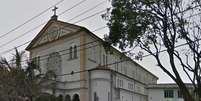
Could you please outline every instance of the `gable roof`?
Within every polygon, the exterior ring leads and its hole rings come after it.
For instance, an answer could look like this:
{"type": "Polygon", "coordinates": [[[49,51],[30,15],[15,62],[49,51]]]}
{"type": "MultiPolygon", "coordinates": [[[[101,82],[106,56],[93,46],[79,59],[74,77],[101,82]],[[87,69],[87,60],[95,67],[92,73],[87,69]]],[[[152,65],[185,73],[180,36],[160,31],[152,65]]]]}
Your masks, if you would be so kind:
{"type": "MultiPolygon", "coordinates": [[[[63,28],[68,27],[73,28],[77,30],[76,33],[72,33],[75,34],[83,29],[83,27],[72,24],[65,22],[57,20],[50,19],[47,23],[42,29],[30,43],[25,49],[28,50],[30,50],[37,47],[41,46],[50,42],[50,41],[47,41],[39,45],[35,46],[34,46],[41,36],[45,35],[44,34],[48,29],[51,25],[56,24],[63,26],[59,29],[65,29],[63,28]]],[[[52,41],[56,41],[65,36],[64,34],[63,36],[62,36],[57,39],[51,41],[52,43],[52,41]]]]}
{"type": "MultiPolygon", "coordinates": [[[[30,50],[37,47],[34,47],[34,45],[36,42],[43,34],[52,24],[57,23],[63,25],[65,27],[72,27],[77,29],[79,30],[75,32],[70,35],[74,34],[78,34],[76,33],[83,31],[87,33],[91,36],[96,39],[102,43],[106,42],[105,41],[86,28],[84,27],[73,24],[72,24],[55,19],[50,19],[47,23],[37,35],[25,49],[29,51],[30,50]]],[[[158,79],[158,77],[146,69],[142,66],[137,63],[132,59],[121,52],[115,48],[111,46],[111,49],[120,54],[130,61],[133,62],[133,63],[141,68],[152,75],[153,76],[158,79]]],[[[40,45],[36,46],[39,47],[45,44],[49,43],[50,42],[45,42],[47,43],[44,43],[40,45]]],[[[60,39],[61,38],[63,37],[61,37],[58,39],[53,41],[56,41],[60,39]]]]}

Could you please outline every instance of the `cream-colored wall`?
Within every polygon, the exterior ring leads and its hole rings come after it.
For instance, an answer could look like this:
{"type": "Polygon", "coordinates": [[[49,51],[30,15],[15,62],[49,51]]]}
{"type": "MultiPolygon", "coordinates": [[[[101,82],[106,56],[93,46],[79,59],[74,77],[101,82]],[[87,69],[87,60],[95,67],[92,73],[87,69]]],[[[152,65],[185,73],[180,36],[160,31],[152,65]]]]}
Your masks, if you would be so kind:
{"type": "Polygon", "coordinates": [[[153,89],[148,89],[149,93],[148,91],[148,101],[184,101],[184,99],[182,98],[178,98],[178,88],[171,88],[173,89],[169,88],[169,89],[174,91],[174,97],[172,98],[164,98],[164,90],[165,90],[168,88],[164,89],[166,88],[162,89],[164,88],[157,89],[151,88],[153,89]]]}
{"type": "MultiPolygon", "coordinates": [[[[89,35],[86,35],[86,43],[93,42],[94,42],[94,43],[87,45],[87,47],[94,47],[92,48],[86,49],[86,68],[88,69],[97,68],[95,67],[104,68],[109,68],[122,74],[126,76],[124,76],[116,74],[115,83],[114,87],[115,86],[118,89],[122,89],[120,90],[114,90],[115,92],[113,96],[113,99],[123,101],[131,101],[132,97],[134,97],[133,100],[134,101],[145,101],[147,96],[147,91],[145,88],[147,83],[148,84],[156,84],[156,80],[158,79],[135,63],[131,61],[127,61],[118,63],[118,67],[117,69],[117,64],[110,65],[105,67],[98,67],[104,65],[103,62],[103,55],[107,55],[107,61],[108,59],[107,64],[112,64],[112,63],[121,61],[122,57],[122,55],[115,51],[114,50],[112,54],[110,54],[110,52],[107,54],[101,42],[96,42],[93,41],[97,41],[89,35]],[[118,87],[117,84],[117,80],[119,79],[123,80],[123,87],[118,87]],[[116,99],[116,97],[115,93],[119,94],[118,93],[119,91],[121,98],[120,99],[116,99]],[[133,84],[133,89],[128,88],[128,83],[133,84]],[[122,100],[121,96],[125,97],[126,100],[122,100]],[[99,46],[94,46],[94,45],[98,45],[99,46]],[[130,78],[130,79],[128,78],[129,76],[130,78]]],[[[99,89],[97,90],[101,90],[103,89],[99,89]]]]}
{"type": "MultiPolygon", "coordinates": [[[[86,43],[90,42],[94,42],[95,43],[93,43],[88,45],[87,47],[91,47],[95,45],[99,45],[92,48],[86,50],[86,68],[89,68],[87,69],[98,67],[99,65],[103,66],[103,55],[106,55],[108,56],[107,62],[108,64],[112,64],[112,63],[121,61],[121,59],[125,59],[126,58],[122,58],[122,55],[115,51],[112,52],[112,55],[109,51],[108,54],[106,54],[106,52],[101,42],[95,42],[93,41],[97,41],[98,40],[93,38],[89,35],[86,35],[86,43]]],[[[117,68],[115,70],[115,66],[117,66],[117,64],[115,64],[107,66],[109,68],[119,72],[137,80],[144,83],[149,84],[156,84],[157,82],[157,78],[148,72],[146,71],[141,67],[135,64],[134,62],[130,61],[126,61],[118,63],[118,71],[117,68]]]]}
{"type": "MultiPolygon", "coordinates": [[[[69,60],[69,50],[68,50],[71,44],[74,43],[76,45],[80,45],[79,40],[79,36],[78,34],[64,39],[62,39],[61,40],[51,43],[47,44],[38,48],[36,48],[30,51],[32,55],[32,57],[42,56],[46,55],[48,56],[42,57],[40,57],[41,61],[40,62],[40,67],[41,67],[43,72],[45,72],[47,71],[46,67],[47,69],[47,59],[49,54],[63,50],[66,50],[58,53],[60,54],[62,59],[61,58],[62,62],[60,63],[62,63],[61,67],[62,71],[61,74],[71,73],[73,71],[79,71],[79,60],[80,62],[79,54],[79,50],[78,53],[78,58],[76,59],[69,60]]],[[[64,75],[62,80],[65,81],[70,81],[79,80],[79,75],[76,74],[76,75],[65,76],[64,75]]]]}
{"type": "MultiPolygon", "coordinates": [[[[31,57],[43,56],[46,55],[63,50],[68,50],[66,51],[59,52],[61,56],[62,59],[61,72],[60,74],[68,74],[72,72],[73,71],[75,72],[80,71],[81,60],[80,57],[80,47],[78,47],[78,58],[69,60],[69,48],[72,43],[78,46],[81,44],[80,40],[80,34],[75,34],[77,35],[70,36],[51,43],[42,46],[34,49],[30,51],[31,57]]],[[[113,65],[107,66],[107,68],[109,68],[122,74],[126,76],[119,75],[118,74],[116,78],[120,78],[124,80],[124,87],[121,89],[124,89],[129,92],[137,92],[141,94],[145,94],[146,96],[146,92],[144,82],[145,84],[152,83],[156,83],[157,78],[134,63],[135,62],[129,61],[124,62],[118,63],[118,67],[117,69],[117,65],[113,65]],[[133,90],[128,89],[128,83],[133,83],[134,86],[133,90]],[[140,86],[140,90],[139,90],[135,88],[139,88],[140,86]]],[[[104,65],[103,59],[103,55],[107,56],[107,64],[111,64],[112,63],[121,61],[122,56],[119,52],[113,51],[112,55],[111,53],[106,54],[104,47],[103,47],[101,42],[87,34],[86,34],[84,35],[85,39],[84,38],[85,43],[91,43],[84,46],[85,50],[85,52],[83,56],[85,60],[84,61],[82,68],[84,68],[88,70],[94,68],[104,65]]],[[[79,93],[81,92],[77,89],[81,87],[80,78],[80,73],[77,73],[77,74],[61,76],[61,81],[64,82],[58,86],[69,91],[63,93],[66,94],[70,94],[79,93]]],[[[44,57],[41,57],[40,67],[41,67],[44,74],[47,70],[47,60],[48,56],[44,57]]],[[[89,78],[88,72],[84,72],[85,77],[86,81],[86,86],[85,84],[86,89],[89,87],[89,83],[88,81],[90,77],[89,78]]],[[[139,94],[135,94],[132,96],[136,96],[140,98],[139,94]]],[[[96,90],[104,90],[99,88],[96,90]]],[[[121,93],[121,95],[127,94],[125,93],[121,93]]],[[[87,95],[89,97],[93,95],[87,95]]],[[[102,68],[106,68],[106,67],[102,67],[102,68]]],[[[86,90],[86,94],[88,91],[86,90]]],[[[117,86],[115,89],[118,88],[117,86]]],[[[111,82],[106,82],[109,83],[111,82]]],[[[119,92],[120,94],[120,89],[119,92]]],[[[129,94],[125,95],[126,96],[129,94]]]]}
{"type": "MultiPolygon", "coordinates": [[[[49,54],[60,51],[59,53],[61,57],[61,73],[57,75],[68,74],[72,72],[72,71],[77,72],[75,71],[80,71],[80,55],[79,47],[78,48],[78,52],[77,54],[78,58],[74,59],[69,59],[69,48],[71,44],[77,45],[78,47],[80,44],[80,39],[79,34],[78,34],[68,37],[59,40],[42,46],[34,49],[30,51],[31,57],[31,58],[39,56],[41,56],[40,59],[40,66],[42,70],[43,73],[47,72],[47,59],[49,54]],[[44,57],[44,55],[47,55],[47,56],[44,57]],[[65,51],[62,51],[63,49],[65,51]]],[[[79,93],[76,89],[80,88],[80,74],[78,73],[76,74],[71,75],[59,76],[59,77],[63,83],[58,83],[58,87],[64,89],[71,89],[72,94],[76,93],[76,91],[78,95],[79,93]],[[73,90],[74,89],[76,90],[73,90]]]]}

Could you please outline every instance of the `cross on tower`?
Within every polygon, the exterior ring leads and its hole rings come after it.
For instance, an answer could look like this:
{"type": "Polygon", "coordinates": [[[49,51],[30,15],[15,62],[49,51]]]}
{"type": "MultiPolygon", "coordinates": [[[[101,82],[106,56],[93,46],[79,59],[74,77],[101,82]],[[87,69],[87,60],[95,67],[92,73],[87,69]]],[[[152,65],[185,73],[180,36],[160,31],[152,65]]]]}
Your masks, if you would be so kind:
{"type": "Polygon", "coordinates": [[[56,14],[56,10],[59,8],[55,6],[52,10],[54,13],[55,16],[56,14]]]}

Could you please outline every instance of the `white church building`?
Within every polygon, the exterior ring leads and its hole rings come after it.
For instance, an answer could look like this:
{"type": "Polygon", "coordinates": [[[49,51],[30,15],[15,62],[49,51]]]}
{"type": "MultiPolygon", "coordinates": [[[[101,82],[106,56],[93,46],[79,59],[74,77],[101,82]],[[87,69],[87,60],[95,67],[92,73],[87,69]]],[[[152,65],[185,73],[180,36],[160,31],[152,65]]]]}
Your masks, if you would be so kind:
{"type": "Polygon", "coordinates": [[[50,71],[54,71],[56,75],[56,84],[54,92],[50,89],[45,91],[49,93],[54,93],[57,95],[62,95],[72,99],[74,95],[79,95],[80,101],[148,101],[148,90],[146,89],[147,85],[152,84],[157,84],[157,77],[153,74],[138,64],[134,61],[117,50],[111,46],[111,52],[107,52],[104,47],[103,44],[104,41],[91,32],[86,28],[65,22],[57,20],[57,16],[54,15],[28,46],[26,50],[30,52],[30,59],[36,59],[37,63],[41,68],[43,73],[50,71]]]}

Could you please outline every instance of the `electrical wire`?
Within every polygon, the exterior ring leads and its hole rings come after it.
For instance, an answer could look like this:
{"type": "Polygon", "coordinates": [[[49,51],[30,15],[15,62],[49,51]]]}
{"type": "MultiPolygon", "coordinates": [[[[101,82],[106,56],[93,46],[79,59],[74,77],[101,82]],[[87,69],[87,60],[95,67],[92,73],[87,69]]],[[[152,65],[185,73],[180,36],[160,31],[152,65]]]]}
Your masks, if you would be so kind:
{"type": "MultiPolygon", "coordinates": [[[[1,45],[0,44],[0,48],[4,47],[5,46],[18,39],[28,34],[30,33],[28,32],[31,32],[38,28],[46,23],[47,22],[45,22],[41,24],[26,32],[19,36],[18,36],[15,38],[1,45]]],[[[100,11],[92,15],[86,17],[82,19],[75,22],[73,23],[75,24],[83,21],[90,18],[103,12],[105,11],[103,10],[101,11],[100,11]]],[[[77,6],[79,6],[77,5],[81,3],[79,2],[80,3],[76,4],[76,6],[74,4],[73,8],[77,6]]],[[[103,4],[103,2],[102,2],[98,4],[99,5],[103,4]]],[[[92,7],[95,8],[98,6],[96,4],[96,6],[92,7]]],[[[71,9],[68,9],[64,11],[68,11],[71,9]]],[[[75,17],[78,17],[82,15],[79,14],[80,15],[75,17]]],[[[61,13],[59,15],[63,14],[65,13],[61,13]]],[[[87,0],[82,0],[85,1],[87,0]]],[[[92,9],[91,7],[90,9],[92,9]]],[[[86,11],[85,13],[87,13],[86,11]]],[[[88,11],[89,13],[89,10],[88,11]]]]}
{"type": "MultiPolygon", "coordinates": [[[[4,54],[9,52],[15,49],[25,45],[32,41],[33,40],[30,40],[22,44],[17,46],[14,48],[9,49],[0,53],[0,54],[4,54]]],[[[102,27],[100,27],[92,31],[93,32],[95,32],[101,30],[108,27],[104,26],[102,27]]],[[[71,39],[72,41],[72,38],[71,39]]]]}
{"type": "Polygon", "coordinates": [[[53,5],[43,11],[29,19],[23,23],[12,29],[6,33],[0,36],[0,39],[6,36],[7,35],[11,34],[11,33],[20,28],[26,24],[30,22],[36,18],[43,14],[56,5],[57,5],[63,2],[65,0],[61,0],[59,1],[53,5]]]}

